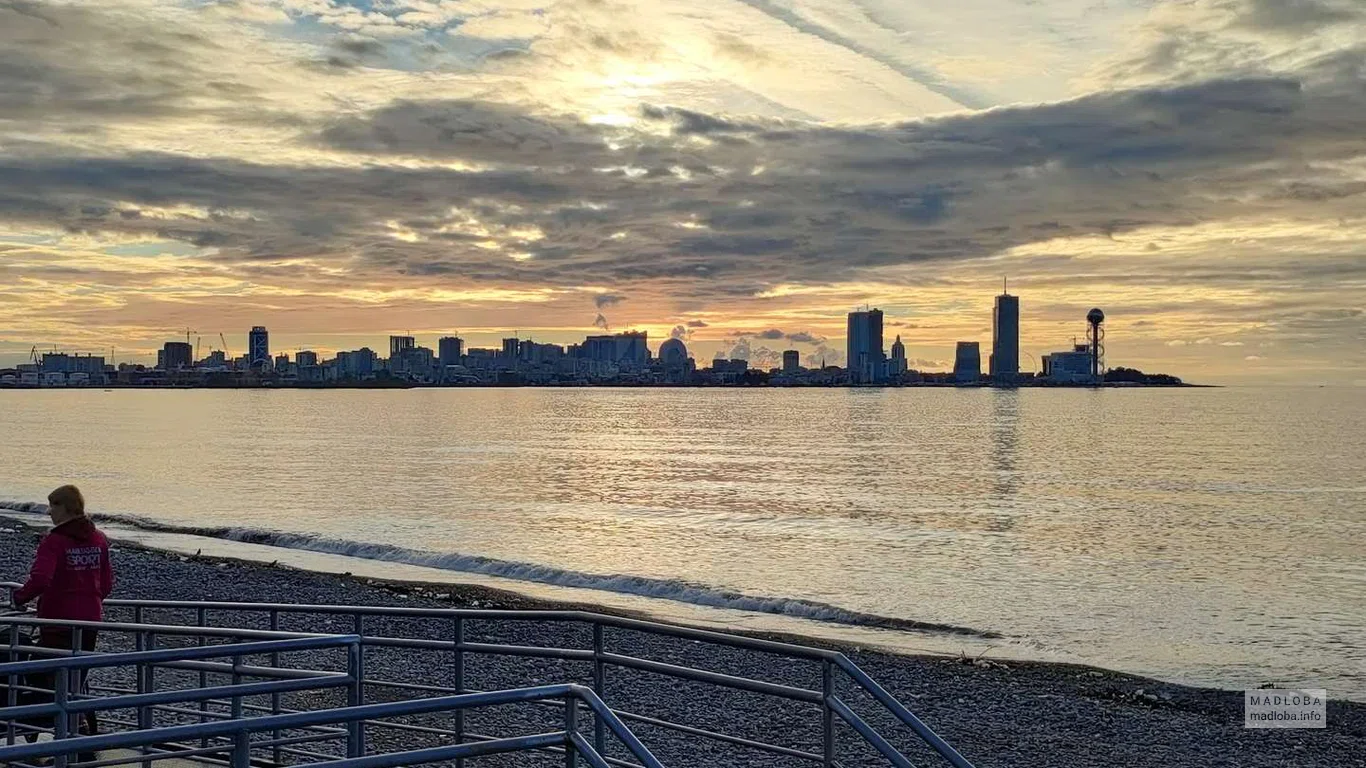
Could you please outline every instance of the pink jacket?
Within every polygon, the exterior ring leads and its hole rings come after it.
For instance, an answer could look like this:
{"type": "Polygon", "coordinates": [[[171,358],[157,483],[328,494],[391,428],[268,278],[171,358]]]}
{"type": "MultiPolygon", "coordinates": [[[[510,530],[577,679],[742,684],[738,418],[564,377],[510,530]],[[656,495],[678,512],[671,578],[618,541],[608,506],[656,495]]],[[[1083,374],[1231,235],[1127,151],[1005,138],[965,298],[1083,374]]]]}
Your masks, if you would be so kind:
{"type": "Polygon", "coordinates": [[[39,597],[37,616],[41,618],[93,621],[102,621],[103,600],[112,592],[114,582],[107,539],[88,518],[80,517],[56,527],[41,541],[27,582],[14,593],[14,603],[19,606],[39,597]]]}

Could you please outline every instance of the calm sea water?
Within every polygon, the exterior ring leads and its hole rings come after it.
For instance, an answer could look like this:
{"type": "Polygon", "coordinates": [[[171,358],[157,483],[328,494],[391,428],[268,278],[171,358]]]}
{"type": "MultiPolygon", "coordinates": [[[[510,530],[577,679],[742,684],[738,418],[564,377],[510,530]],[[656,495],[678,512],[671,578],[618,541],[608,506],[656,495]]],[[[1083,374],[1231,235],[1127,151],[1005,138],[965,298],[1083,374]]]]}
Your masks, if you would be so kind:
{"type": "Polygon", "coordinates": [[[648,610],[660,616],[859,640],[902,649],[1085,662],[1184,682],[1240,688],[1273,681],[1326,687],[1334,697],[1366,699],[1366,399],[1360,389],[1230,389],[1194,390],[689,390],[131,391],[0,391],[0,500],[37,501],[59,482],[80,483],[96,510],[120,515],[121,534],[183,548],[202,546],[311,565],[403,577],[479,582],[648,610]]]}

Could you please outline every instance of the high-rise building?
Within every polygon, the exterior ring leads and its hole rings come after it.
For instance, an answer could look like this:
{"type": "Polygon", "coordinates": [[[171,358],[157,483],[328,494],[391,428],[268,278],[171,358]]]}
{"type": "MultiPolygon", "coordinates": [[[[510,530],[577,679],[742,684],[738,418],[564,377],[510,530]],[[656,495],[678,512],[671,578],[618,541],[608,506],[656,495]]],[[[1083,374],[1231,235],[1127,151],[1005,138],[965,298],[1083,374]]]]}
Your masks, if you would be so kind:
{"type": "Polygon", "coordinates": [[[463,340],[458,337],[450,336],[441,338],[438,343],[438,354],[440,365],[444,367],[447,366],[460,364],[460,360],[463,355],[463,340]]]}
{"type": "Polygon", "coordinates": [[[646,332],[632,331],[610,335],[589,336],[578,350],[581,356],[593,362],[615,363],[624,367],[644,368],[651,358],[648,347],[648,336],[646,332]]]}
{"type": "Polygon", "coordinates": [[[295,360],[296,365],[300,367],[309,367],[318,365],[318,356],[316,352],[309,350],[302,350],[296,353],[295,360]]]}
{"type": "Polygon", "coordinates": [[[847,331],[847,364],[851,383],[858,384],[883,383],[886,377],[885,355],[883,347],[883,314],[878,308],[865,311],[857,311],[849,313],[847,331]]]}
{"type": "Polygon", "coordinates": [[[188,342],[168,342],[164,344],[160,359],[162,370],[172,371],[190,368],[193,364],[193,348],[188,342]]]}
{"type": "Polygon", "coordinates": [[[406,351],[415,347],[415,338],[411,336],[401,336],[391,335],[389,338],[389,356],[390,360],[401,359],[406,351]]]}
{"type": "Polygon", "coordinates": [[[267,329],[262,326],[256,326],[251,329],[249,335],[247,355],[247,362],[249,366],[260,366],[269,367],[272,363],[269,346],[269,339],[267,329]]]}
{"type": "Polygon", "coordinates": [[[785,350],[782,355],[782,371],[786,374],[793,374],[800,371],[800,354],[798,350],[785,350]]]}
{"type": "Polygon", "coordinates": [[[906,355],[905,346],[902,342],[898,334],[891,348],[891,356],[889,364],[889,373],[893,375],[898,375],[905,374],[908,370],[908,365],[906,355]]]}
{"type": "Polygon", "coordinates": [[[989,363],[990,373],[994,383],[1001,384],[1013,384],[1018,381],[1019,373],[1019,298],[1004,292],[995,299],[993,315],[993,344],[989,363]]]}
{"type": "Polygon", "coordinates": [[[502,341],[502,355],[508,362],[515,361],[519,356],[519,352],[520,342],[518,338],[504,338],[502,341]]]}
{"type": "Polygon", "coordinates": [[[977,383],[980,379],[981,373],[980,347],[978,342],[961,341],[957,343],[954,369],[955,379],[958,383],[977,383]]]}

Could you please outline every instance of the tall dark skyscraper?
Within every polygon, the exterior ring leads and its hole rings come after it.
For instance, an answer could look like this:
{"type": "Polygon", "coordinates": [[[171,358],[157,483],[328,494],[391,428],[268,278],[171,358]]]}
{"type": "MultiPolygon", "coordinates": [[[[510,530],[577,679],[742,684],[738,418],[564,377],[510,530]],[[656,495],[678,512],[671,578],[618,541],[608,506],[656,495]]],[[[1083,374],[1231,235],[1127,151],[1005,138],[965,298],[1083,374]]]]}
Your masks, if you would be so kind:
{"type": "Polygon", "coordinates": [[[458,337],[451,336],[441,338],[438,343],[438,355],[440,363],[443,367],[454,365],[458,365],[463,354],[463,340],[458,337]]]}
{"type": "Polygon", "coordinates": [[[993,382],[1000,384],[1012,384],[1018,382],[1019,372],[1019,298],[1004,292],[995,299],[993,315],[993,341],[989,367],[993,382]]]}
{"type": "Polygon", "coordinates": [[[274,364],[271,357],[267,329],[262,326],[256,326],[251,329],[249,336],[247,355],[248,366],[263,366],[269,368],[274,364]]]}
{"type": "Polygon", "coordinates": [[[390,349],[389,350],[389,356],[391,360],[399,360],[405,355],[406,351],[415,348],[415,338],[411,336],[403,336],[391,335],[389,338],[390,349]]]}
{"type": "Polygon", "coordinates": [[[851,383],[860,384],[880,383],[886,380],[885,355],[883,345],[883,314],[878,308],[865,311],[857,311],[849,313],[847,331],[847,364],[851,383]]]}

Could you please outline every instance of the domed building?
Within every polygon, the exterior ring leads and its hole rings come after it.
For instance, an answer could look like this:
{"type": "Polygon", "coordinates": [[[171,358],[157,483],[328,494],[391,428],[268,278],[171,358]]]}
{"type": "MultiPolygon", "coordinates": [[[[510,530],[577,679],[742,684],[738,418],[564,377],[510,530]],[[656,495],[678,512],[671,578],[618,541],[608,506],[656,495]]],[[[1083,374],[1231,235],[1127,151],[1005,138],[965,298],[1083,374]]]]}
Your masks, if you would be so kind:
{"type": "Polygon", "coordinates": [[[660,345],[657,356],[663,369],[664,379],[667,383],[685,383],[692,368],[692,362],[688,355],[686,346],[682,340],[675,338],[671,338],[660,345]]]}

